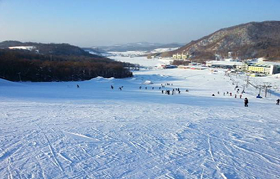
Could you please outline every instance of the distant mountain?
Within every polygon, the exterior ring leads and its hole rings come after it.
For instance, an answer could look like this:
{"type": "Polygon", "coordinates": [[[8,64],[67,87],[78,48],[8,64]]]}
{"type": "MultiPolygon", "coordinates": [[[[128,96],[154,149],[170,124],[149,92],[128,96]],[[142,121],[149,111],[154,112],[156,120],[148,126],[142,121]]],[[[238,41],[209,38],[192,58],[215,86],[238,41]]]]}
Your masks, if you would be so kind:
{"type": "Polygon", "coordinates": [[[45,55],[54,55],[73,56],[71,55],[78,56],[82,56],[95,57],[99,58],[100,56],[93,54],[91,54],[80,48],[79,47],[64,43],[60,44],[56,44],[52,43],[48,44],[39,43],[29,42],[25,42],[25,43],[17,41],[5,41],[0,43],[0,49],[10,49],[8,48],[27,50],[32,51],[35,53],[37,53],[45,55]]]}
{"type": "Polygon", "coordinates": [[[185,44],[175,43],[168,44],[154,43],[143,42],[139,42],[137,43],[119,44],[111,46],[104,46],[92,47],[93,49],[97,48],[100,50],[102,50],[108,52],[118,52],[135,51],[152,51],[159,48],[174,48],[183,46],[185,44]]]}
{"type": "Polygon", "coordinates": [[[228,52],[232,52],[233,56],[234,56],[244,59],[249,58],[253,58],[264,57],[270,60],[280,60],[280,21],[266,21],[264,22],[252,22],[231,27],[219,30],[209,35],[195,41],[193,41],[178,49],[170,52],[160,54],[163,56],[171,56],[177,53],[181,53],[189,55],[190,59],[195,59],[199,61],[203,61],[211,59],[215,59],[217,57],[228,57],[228,52]]]}

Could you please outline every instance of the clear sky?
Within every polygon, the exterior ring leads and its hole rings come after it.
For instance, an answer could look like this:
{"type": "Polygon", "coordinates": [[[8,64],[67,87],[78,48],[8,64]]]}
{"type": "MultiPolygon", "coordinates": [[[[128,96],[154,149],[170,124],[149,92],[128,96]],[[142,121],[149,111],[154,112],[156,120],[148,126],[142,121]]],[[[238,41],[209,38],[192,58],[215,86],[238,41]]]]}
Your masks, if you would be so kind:
{"type": "Polygon", "coordinates": [[[152,42],[167,43],[176,42],[185,43],[202,37],[222,28],[249,22],[254,21],[280,20],[280,0],[0,0],[0,41],[9,40],[29,41],[49,43],[68,43],[84,47],[134,42],[152,42]]]}

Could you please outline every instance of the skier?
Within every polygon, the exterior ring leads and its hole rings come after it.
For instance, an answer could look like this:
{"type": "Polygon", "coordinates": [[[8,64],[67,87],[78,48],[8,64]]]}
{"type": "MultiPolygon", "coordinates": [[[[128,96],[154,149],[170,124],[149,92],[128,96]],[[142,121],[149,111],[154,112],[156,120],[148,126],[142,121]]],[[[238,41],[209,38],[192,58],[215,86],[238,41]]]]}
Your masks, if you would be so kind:
{"type": "Polygon", "coordinates": [[[77,83],[77,88],[79,88],[80,87],[77,83]]]}
{"type": "Polygon", "coordinates": [[[140,85],[139,89],[143,88],[141,87],[140,85]]]}
{"type": "Polygon", "coordinates": [[[240,100],[242,98],[242,94],[240,94],[240,100]]]}
{"type": "Polygon", "coordinates": [[[276,105],[279,105],[280,101],[280,99],[277,99],[276,101],[276,105]]]}
{"type": "Polygon", "coordinates": [[[111,84],[111,89],[115,89],[114,88],[111,84]]]}
{"type": "Polygon", "coordinates": [[[248,104],[249,102],[247,98],[245,98],[244,101],[244,106],[247,107],[248,107],[248,104]]]}
{"type": "Polygon", "coordinates": [[[237,95],[235,93],[235,98],[237,98],[237,95]]]}

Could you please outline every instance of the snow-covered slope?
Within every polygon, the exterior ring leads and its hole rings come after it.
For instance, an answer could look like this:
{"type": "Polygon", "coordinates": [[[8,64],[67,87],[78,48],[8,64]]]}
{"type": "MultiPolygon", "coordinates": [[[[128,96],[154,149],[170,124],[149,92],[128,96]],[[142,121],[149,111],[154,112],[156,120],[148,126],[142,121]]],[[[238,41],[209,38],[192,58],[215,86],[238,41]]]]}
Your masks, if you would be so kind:
{"type": "Polygon", "coordinates": [[[30,51],[37,48],[34,46],[12,46],[14,47],[9,47],[9,49],[15,49],[28,50],[30,51]]]}
{"type": "Polygon", "coordinates": [[[112,54],[116,56],[132,57],[140,56],[144,56],[152,53],[161,53],[170,51],[178,49],[180,47],[175,47],[177,48],[158,48],[151,51],[140,51],[142,50],[134,51],[127,51],[123,52],[115,51],[110,51],[109,54],[112,54]]]}
{"type": "MultiPolygon", "coordinates": [[[[230,179],[237,178],[266,178],[275,179],[280,177],[280,135],[279,106],[275,105],[276,96],[270,95],[265,99],[259,99],[255,98],[257,90],[252,87],[247,88],[241,99],[222,93],[227,91],[235,94],[233,82],[221,71],[212,74],[209,70],[200,71],[175,69],[163,70],[152,69],[135,72],[134,78],[122,79],[105,79],[100,77],[89,81],[79,82],[27,83],[15,83],[21,85],[0,85],[0,178],[212,178],[230,179]],[[162,94],[161,85],[165,85],[164,90],[180,88],[181,94],[177,92],[173,95],[162,94]],[[249,107],[245,108],[243,104],[243,97],[249,98],[249,107]],[[142,84],[148,80],[154,83],[147,85],[142,84]]],[[[280,80],[273,77],[268,78],[251,78],[255,82],[261,82],[267,80],[276,85],[280,85],[280,80]]],[[[123,61],[147,63],[146,58],[135,58],[115,57],[123,61]]],[[[231,76],[242,87],[242,76],[231,76]]],[[[150,60],[150,66],[161,62],[150,60]]],[[[276,88],[274,93],[279,93],[276,88]]],[[[0,80],[0,84],[6,83],[0,80]]]]}

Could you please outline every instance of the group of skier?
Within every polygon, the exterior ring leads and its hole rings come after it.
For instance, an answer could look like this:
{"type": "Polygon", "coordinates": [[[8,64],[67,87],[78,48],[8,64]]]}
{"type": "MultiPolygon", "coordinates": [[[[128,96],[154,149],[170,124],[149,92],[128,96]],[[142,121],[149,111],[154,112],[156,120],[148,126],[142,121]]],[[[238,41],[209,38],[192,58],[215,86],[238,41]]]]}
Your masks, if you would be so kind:
{"type": "Polygon", "coordinates": [[[171,95],[169,94],[173,95],[177,93],[177,94],[181,94],[181,92],[179,88],[175,88],[171,90],[163,90],[161,91],[163,95],[164,94],[171,95]]]}
{"type": "MultiPolygon", "coordinates": [[[[165,90],[165,86],[173,86],[173,84],[171,83],[167,83],[163,85],[162,83],[160,87],[150,87],[148,89],[148,86],[142,87],[144,86],[139,86],[140,91],[142,89],[148,90],[149,89],[155,90],[157,88],[162,91],[160,92],[163,94],[171,95],[180,94],[181,94],[181,92],[180,88],[166,89],[165,90]]],[[[120,88],[119,86],[119,90],[122,91],[123,87],[122,85],[120,88]]],[[[110,87],[113,91],[114,87],[113,85],[112,85],[110,87]]],[[[184,91],[189,92],[189,90],[187,89],[184,91]]]]}
{"type": "MultiPolygon", "coordinates": [[[[247,107],[248,107],[248,104],[249,102],[247,98],[245,98],[244,101],[244,106],[247,107]]],[[[276,101],[276,105],[279,105],[280,101],[280,99],[277,99],[276,101]]]]}

